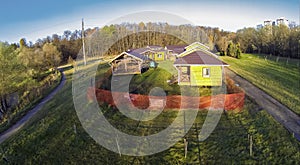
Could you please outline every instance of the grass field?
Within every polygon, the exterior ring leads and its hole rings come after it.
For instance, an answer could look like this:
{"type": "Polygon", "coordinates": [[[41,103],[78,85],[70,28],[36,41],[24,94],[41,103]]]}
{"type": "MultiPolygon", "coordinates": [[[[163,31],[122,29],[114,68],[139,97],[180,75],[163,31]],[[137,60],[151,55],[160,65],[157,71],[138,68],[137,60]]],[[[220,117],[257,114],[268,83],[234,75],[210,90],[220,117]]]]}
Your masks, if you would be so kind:
{"type": "MultiPolygon", "coordinates": [[[[66,71],[67,83],[59,93],[49,102],[45,106],[21,131],[0,145],[1,157],[0,164],[7,162],[10,164],[180,164],[205,163],[236,164],[245,163],[249,164],[258,163],[267,164],[271,162],[275,162],[279,164],[300,164],[300,144],[279,124],[275,121],[264,111],[257,111],[258,107],[251,100],[246,99],[245,107],[241,113],[232,113],[223,114],[217,128],[207,140],[203,142],[198,142],[196,135],[201,127],[207,112],[199,112],[194,125],[186,136],[188,142],[188,147],[187,158],[184,157],[184,150],[183,139],[167,150],[150,156],[136,157],[122,155],[109,151],[95,142],[83,129],[79,121],[74,108],[72,97],[72,70],[66,71]],[[249,141],[248,136],[252,136],[253,140],[253,155],[249,156],[249,141]]],[[[124,132],[138,135],[156,133],[170,124],[178,112],[174,111],[165,111],[153,121],[143,122],[137,128],[137,121],[128,119],[109,106],[102,105],[102,111],[111,123],[124,132]]],[[[98,74],[103,74],[107,71],[103,67],[98,74]]],[[[83,91],[82,95],[87,95],[83,91]]]]}
{"type": "Polygon", "coordinates": [[[287,65],[284,63],[279,63],[273,60],[268,60],[261,56],[252,54],[243,54],[241,59],[237,59],[225,56],[220,58],[230,65],[230,69],[237,73],[251,82],[288,107],[299,115],[300,115],[300,68],[295,65],[287,65]]]}

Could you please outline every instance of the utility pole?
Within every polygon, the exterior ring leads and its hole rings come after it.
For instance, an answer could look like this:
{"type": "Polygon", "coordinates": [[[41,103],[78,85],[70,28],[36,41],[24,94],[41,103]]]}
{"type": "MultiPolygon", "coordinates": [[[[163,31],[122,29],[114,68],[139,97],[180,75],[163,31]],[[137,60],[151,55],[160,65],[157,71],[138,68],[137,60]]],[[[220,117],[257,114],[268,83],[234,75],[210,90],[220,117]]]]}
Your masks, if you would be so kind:
{"type": "Polygon", "coordinates": [[[86,65],[86,57],[85,46],[85,42],[84,27],[84,20],[82,17],[82,49],[83,53],[84,65],[86,65]]]}

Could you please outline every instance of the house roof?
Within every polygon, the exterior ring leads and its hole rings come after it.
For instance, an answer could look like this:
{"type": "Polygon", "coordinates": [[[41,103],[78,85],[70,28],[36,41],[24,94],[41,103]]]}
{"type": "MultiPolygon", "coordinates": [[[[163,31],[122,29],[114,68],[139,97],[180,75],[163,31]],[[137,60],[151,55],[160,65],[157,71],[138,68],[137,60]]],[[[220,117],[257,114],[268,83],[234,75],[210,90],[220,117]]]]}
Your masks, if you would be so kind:
{"type": "Polygon", "coordinates": [[[179,58],[175,61],[174,65],[217,65],[224,66],[229,65],[210,55],[205,52],[201,51],[194,51],[184,56],[179,58]]]}
{"type": "Polygon", "coordinates": [[[130,52],[125,52],[136,57],[144,61],[149,60],[151,59],[147,57],[149,56],[147,56],[143,55],[139,53],[132,51],[130,52]]]}
{"type": "Polygon", "coordinates": [[[129,52],[133,52],[137,53],[142,54],[149,51],[154,52],[159,52],[163,50],[165,50],[160,46],[146,46],[148,47],[134,49],[129,51],[129,52]]]}
{"type": "Polygon", "coordinates": [[[147,47],[147,48],[154,49],[162,49],[164,48],[158,45],[150,45],[148,46],[147,47]]]}
{"type": "Polygon", "coordinates": [[[142,53],[150,49],[146,48],[136,48],[138,49],[133,49],[126,52],[129,52],[142,53]]]}
{"type": "Polygon", "coordinates": [[[123,52],[111,60],[111,62],[117,59],[123,55],[125,55],[125,54],[133,57],[139,60],[143,61],[150,60],[147,56],[139,54],[140,53],[132,52],[123,52]]]}
{"type": "Polygon", "coordinates": [[[196,47],[194,46],[198,47],[201,47],[205,49],[209,50],[209,47],[199,42],[195,42],[185,47],[186,49],[192,47],[196,47]]]}
{"type": "Polygon", "coordinates": [[[171,50],[175,53],[179,54],[185,51],[185,47],[188,45],[169,45],[165,47],[169,50],[171,50]]]}

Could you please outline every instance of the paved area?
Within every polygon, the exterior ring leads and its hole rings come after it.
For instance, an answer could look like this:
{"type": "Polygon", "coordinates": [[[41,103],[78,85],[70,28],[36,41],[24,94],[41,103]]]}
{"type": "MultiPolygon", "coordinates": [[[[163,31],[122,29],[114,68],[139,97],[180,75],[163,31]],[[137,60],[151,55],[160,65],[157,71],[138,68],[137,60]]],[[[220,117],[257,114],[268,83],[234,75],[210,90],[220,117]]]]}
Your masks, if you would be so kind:
{"type": "Polygon", "coordinates": [[[34,108],[29,111],[28,112],[24,117],[11,127],[7,130],[0,134],[0,143],[1,143],[17,132],[33,117],[48,101],[53,98],[53,97],[57,92],[61,90],[64,85],[66,80],[65,76],[63,72],[61,72],[62,74],[62,76],[60,84],[47,96],[41,100],[39,104],[37,104],[34,108]]]}
{"type": "Polygon", "coordinates": [[[239,84],[240,87],[244,89],[246,94],[248,96],[256,101],[258,105],[268,112],[274,119],[280,123],[293,134],[295,138],[299,141],[300,141],[300,117],[291,110],[269,95],[248,81],[235,73],[228,68],[225,69],[226,72],[227,77],[228,76],[235,81],[235,83],[239,84]]]}

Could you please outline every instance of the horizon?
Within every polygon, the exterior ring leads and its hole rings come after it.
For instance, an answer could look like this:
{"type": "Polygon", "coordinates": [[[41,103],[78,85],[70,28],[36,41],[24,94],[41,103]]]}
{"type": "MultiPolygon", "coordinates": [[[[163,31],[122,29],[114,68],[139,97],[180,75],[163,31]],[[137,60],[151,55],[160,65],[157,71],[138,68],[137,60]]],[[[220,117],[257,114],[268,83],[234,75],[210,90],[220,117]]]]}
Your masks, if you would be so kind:
{"type": "MultiPolygon", "coordinates": [[[[69,1],[59,2],[58,0],[48,1],[42,4],[35,0],[25,1],[16,1],[21,4],[17,6],[11,2],[5,2],[3,8],[0,12],[1,16],[11,12],[10,17],[4,17],[0,18],[1,22],[5,22],[0,28],[0,41],[11,43],[18,43],[21,38],[25,38],[29,42],[35,43],[38,39],[42,39],[53,34],[62,35],[65,30],[75,31],[81,29],[81,19],[83,18],[85,22],[85,29],[98,27],[100,28],[106,25],[110,25],[110,22],[115,19],[133,13],[148,11],[164,12],[179,16],[192,22],[192,25],[216,28],[226,31],[235,32],[246,27],[255,27],[259,24],[263,24],[264,20],[275,20],[280,17],[284,17],[290,21],[294,21],[299,26],[299,1],[293,0],[288,2],[276,0],[275,1],[267,0],[260,1],[256,0],[252,1],[230,0],[222,1],[218,0],[210,2],[204,1],[190,1],[186,2],[180,0],[160,2],[156,0],[152,1],[147,0],[142,3],[135,0],[126,2],[120,0],[112,2],[104,0],[104,1],[91,0],[81,3],[81,1],[69,1]]],[[[142,21],[144,20],[137,20],[129,23],[150,22],[162,22],[156,20],[142,21]]]]}

